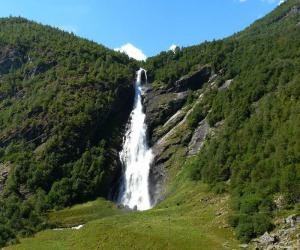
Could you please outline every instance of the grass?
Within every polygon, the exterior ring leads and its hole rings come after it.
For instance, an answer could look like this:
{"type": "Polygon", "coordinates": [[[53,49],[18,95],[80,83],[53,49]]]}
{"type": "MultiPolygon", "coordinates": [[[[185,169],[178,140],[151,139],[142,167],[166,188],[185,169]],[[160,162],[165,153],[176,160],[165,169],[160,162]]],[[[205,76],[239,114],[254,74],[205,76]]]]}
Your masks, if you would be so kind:
{"type": "MultiPolygon", "coordinates": [[[[60,231],[52,230],[46,230],[38,233],[33,237],[20,239],[20,244],[4,248],[8,250],[91,250],[95,249],[116,250],[120,249],[125,250],[153,250],[157,249],[170,250],[206,250],[239,249],[239,243],[236,239],[232,230],[227,223],[227,219],[229,208],[229,198],[228,194],[218,195],[210,192],[205,184],[198,182],[192,182],[189,178],[189,168],[186,162],[186,147],[174,147],[171,157],[166,164],[168,175],[166,199],[151,210],[142,212],[125,212],[117,209],[115,205],[108,201],[101,199],[62,210],[49,213],[49,221],[59,227],[69,227],[81,224],[86,224],[79,230],[65,229],[60,231]]],[[[173,140],[181,134],[185,127],[178,128],[175,134],[168,139],[168,143],[173,144],[173,140]]]]}
{"type": "Polygon", "coordinates": [[[49,213],[49,222],[59,227],[70,227],[75,226],[80,224],[84,224],[90,221],[118,214],[123,214],[124,212],[118,209],[115,204],[102,198],[97,199],[97,200],[78,205],[72,206],[74,207],[63,209],[65,210],[56,211],[49,213]]]}
{"type": "Polygon", "coordinates": [[[207,191],[207,186],[201,183],[185,182],[177,192],[171,193],[169,197],[155,208],[144,212],[132,212],[126,213],[117,210],[113,204],[107,201],[101,199],[60,211],[50,213],[49,216],[51,222],[57,223],[61,226],[67,226],[86,223],[84,227],[79,230],[65,229],[60,231],[50,230],[43,231],[30,238],[25,238],[20,240],[20,244],[8,247],[6,249],[38,250],[101,249],[176,249],[184,250],[201,249],[209,250],[210,249],[239,249],[238,243],[235,239],[232,230],[227,226],[228,195],[216,195],[207,191]]]}

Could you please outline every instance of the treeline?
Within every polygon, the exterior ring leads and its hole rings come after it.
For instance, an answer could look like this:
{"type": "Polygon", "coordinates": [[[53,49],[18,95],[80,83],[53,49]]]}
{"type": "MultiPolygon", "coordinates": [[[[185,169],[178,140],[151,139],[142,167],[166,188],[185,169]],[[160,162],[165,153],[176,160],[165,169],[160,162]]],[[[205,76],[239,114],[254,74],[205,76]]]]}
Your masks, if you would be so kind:
{"type": "Polygon", "coordinates": [[[199,65],[210,64],[218,75],[213,88],[206,85],[205,95],[188,118],[188,123],[191,128],[197,127],[198,123],[206,117],[211,127],[223,123],[222,129],[214,136],[208,139],[204,147],[195,158],[187,163],[191,170],[191,178],[196,181],[201,180],[208,183],[215,192],[229,191],[232,196],[232,214],[230,218],[230,223],[236,230],[239,239],[246,242],[272,228],[272,219],[278,209],[291,209],[299,205],[300,197],[300,92],[300,38],[299,34],[300,28],[299,1],[290,0],[280,6],[274,11],[245,30],[226,39],[218,41],[206,42],[200,45],[187,48],[179,48],[174,52],[164,52],[157,56],[147,60],[145,67],[150,71],[149,75],[159,84],[171,85],[183,75],[193,72],[199,65]],[[228,89],[219,90],[226,80],[234,79],[232,83],[228,89]]]}
{"type": "Polygon", "coordinates": [[[47,226],[43,214],[50,209],[63,207],[100,196],[107,196],[110,188],[119,170],[117,162],[117,152],[121,144],[122,126],[126,121],[133,97],[132,83],[137,64],[125,55],[108,49],[91,41],[79,38],[72,34],[32,22],[22,18],[2,18],[0,24],[0,168],[9,168],[9,175],[4,188],[0,194],[0,246],[20,235],[28,235],[47,226]]]}

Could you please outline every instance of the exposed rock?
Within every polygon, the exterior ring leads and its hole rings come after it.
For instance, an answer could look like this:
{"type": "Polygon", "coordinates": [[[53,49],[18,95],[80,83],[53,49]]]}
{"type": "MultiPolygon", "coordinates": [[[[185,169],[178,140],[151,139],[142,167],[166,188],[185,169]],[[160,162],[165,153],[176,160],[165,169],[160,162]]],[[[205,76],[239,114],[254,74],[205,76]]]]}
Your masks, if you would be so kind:
{"type": "Polygon", "coordinates": [[[277,195],[275,198],[274,196],[274,200],[273,200],[275,204],[278,209],[283,209],[285,204],[285,200],[283,195],[281,194],[277,195]]]}
{"type": "Polygon", "coordinates": [[[0,76],[7,73],[12,69],[16,69],[20,67],[24,62],[24,53],[21,49],[15,48],[13,48],[9,46],[5,46],[5,47],[0,48],[0,76]]]}
{"type": "Polygon", "coordinates": [[[36,66],[30,71],[25,75],[25,79],[29,79],[34,77],[34,76],[39,74],[45,72],[56,65],[56,62],[48,62],[46,63],[40,63],[36,66]]]}
{"type": "Polygon", "coordinates": [[[240,248],[248,248],[248,244],[240,244],[240,246],[239,244],[240,248]]]}
{"type": "Polygon", "coordinates": [[[181,109],[186,101],[188,96],[187,92],[173,93],[162,93],[151,88],[146,92],[144,100],[144,104],[146,116],[146,121],[148,128],[150,143],[152,145],[159,139],[153,132],[154,128],[164,124],[167,121],[180,109],[181,109]]]}
{"type": "Polygon", "coordinates": [[[197,154],[202,147],[206,138],[206,137],[209,132],[209,125],[206,119],[204,119],[204,120],[200,122],[192,137],[191,141],[189,145],[189,150],[188,154],[191,155],[189,156],[197,154]]]}
{"type": "Polygon", "coordinates": [[[267,231],[264,235],[257,239],[252,240],[252,242],[256,242],[256,249],[262,250],[267,249],[287,249],[296,250],[300,249],[300,242],[298,237],[300,230],[300,216],[295,215],[291,215],[284,219],[277,219],[276,228],[270,235],[267,231]]]}
{"type": "Polygon", "coordinates": [[[150,193],[151,200],[152,204],[156,204],[162,200],[163,200],[165,192],[166,172],[166,170],[163,164],[158,164],[154,161],[151,167],[149,177],[149,185],[151,186],[150,193]]]}
{"type": "Polygon", "coordinates": [[[9,173],[11,170],[11,165],[8,163],[0,163],[0,197],[1,195],[2,194],[5,187],[5,184],[7,180],[9,173]]]}
{"type": "Polygon", "coordinates": [[[258,241],[263,244],[267,244],[276,242],[275,241],[275,238],[271,236],[268,232],[265,232],[259,239],[258,241]]]}
{"type": "Polygon", "coordinates": [[[191,74],[184,76],[174,83],[174,88],[172,88],[172,91],[179,92],[185,91],[189,89],[195,90],[201,88],[205,82],[208,82],[213,73],[211,67],[206,65],[207,66],[199,66],[199,69],[195,72],[191,74]]]}
{"type": "MultiPolygon", "coordinates": [[[[196,90],[202,88],[203,84],[218,77],[213,72],[211,66],[199,66],[196,71],[181,78],[172,85],[152,86],[148,85],[144,85],[144,91],[143,100],[146,116],[146,122],[148,129],[149,142],[155,156],[150,171],[149,183],[151,187],[150,195],[153,203],[159,202],[163,197],[165,193],[165,185],[167,177],[167,173],[168,167],[171,167],[174,162],[173,156],[180,154],[184,160],[188,154],[190,144],[191,155],[195,153],[200,149],[207,134],[208,126],[206,120],[199,124],[199,128],[195,130],[194,137],[191,129],[186,128],[186,120],[188,116],[193,110],[195,106],[191,107],[185,104],[188,96],[188,89],[196,90]]],[[[196,102],[196,104],[204,97],[202,93],[196,102]]]]}
{"type": "Polygon", "coordinates": [[[300,7],[296,6],[293,6],[288,14],[289,15],[296,15],[300,13],[300,7]]]}
{"type": "Polygon", "coordinates": [[[291,215],[285,219],[285,222],[291,225],[291,227],[294,227],[296,224],[297,220],[297,216],[295,215],[291,215]]]}
{"type": "Polygon", "coordinates": [[[219,90],[224,90],[228,88],[230,88],[228,87],[232,84],[233,80],[234,79],[232,79],[225,81],[225,82],[221,87],[220,85],[219,90]]]}
{"type": "Polygon", "coordinates": [[[20,197],[24,200],[28,199],[32,194],[26,186],[26,185],[23,184],[19,186],[18,191],[20,197]]]}

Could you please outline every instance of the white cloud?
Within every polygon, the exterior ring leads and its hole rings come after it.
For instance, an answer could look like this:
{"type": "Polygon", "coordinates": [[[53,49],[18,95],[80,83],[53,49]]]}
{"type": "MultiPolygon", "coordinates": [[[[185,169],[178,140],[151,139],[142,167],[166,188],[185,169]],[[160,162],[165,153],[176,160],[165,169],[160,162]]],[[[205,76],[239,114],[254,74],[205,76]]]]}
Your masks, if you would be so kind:
{"type": "Polygon", "coordinates": [[[119,48],[116,48],[113,50],[118,51],[126,54],[130,57],[140,61],[144,61],[148,58],[147,57],[143,52],[143,51],[137,48],[132,44],[131,43],[127,43],[119,48]]]}
{"type": "Polygon", "coordinates": [[[174,52],[175,52],[175,50],[178,46],[174,44],[173,44],[169,47],[169,51],[170,50],[174,52]]]}
{"type": "Polygon", "coordinates": [[[287,1],[285,0],[280,0],[278,4],[278,5],[282,5],[281,4],[287,1]]]}

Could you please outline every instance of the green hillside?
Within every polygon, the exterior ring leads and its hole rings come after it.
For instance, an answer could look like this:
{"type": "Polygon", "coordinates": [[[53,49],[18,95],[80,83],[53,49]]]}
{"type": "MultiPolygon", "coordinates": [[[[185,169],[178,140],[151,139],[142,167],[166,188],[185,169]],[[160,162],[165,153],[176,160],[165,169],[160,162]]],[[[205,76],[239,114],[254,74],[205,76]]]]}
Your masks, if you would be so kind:
{"type": "MultiPolygon", "coordinates": [[[[300,196],[300,61],[300,1],[292,0],[286,2],[264,18],[256,22],[247,29],[224,40],[209,42],[196,46],[179,49],[174,52],[163,52],[159,56],[148,59],[145,66],[150,72],[157,86],[170,86],[183,75],[190,74],[200,65],[210,64],[217,75],[215,82],[217,87],[207,88],[206,94],[189,116],[189,126],[193,130],[198,123],[206,117],[211,127],[222,125],[222,129],[214,136],[208,139],[203,149],[193,159],[188,165],[191,169],[190,177],[194,180],[201,180],[209,184],[211,188],[220,192],[229,191],[232,197],[232,214],[230,218],[231,225],[236,228],[238,238],[243,241],[247,241],[251,238],[262,234],[266,231],[272,229],[272,218],[280,206],[290,209],[299,204],[300,196]],[[226,90],[218,91],[218,87],[224,86],[226,80],[232,80],[232,84],[226,90]],[[274,204],[279,196],[282,204],[274,204]]],[[[195,91],[191,97],[197,99],[199,95],[195,91]]]]}
{"type": "MultiPolygon", "coordinates": [[[[139,63],[126,56],[70,34],[20,18],[0,19],[0,235],[0,246],[20,241],[7,249],[238,249],[240,243],[247,243],[252,239],[278,227],[278,219],[293,213],[300,213],[300,0],[288,0],[273,11],[244,30],[224,39],[162,53],[139,63]],[[95,199],[99,197],[107,197],[120,174],[118,155],[122,142],[122,137],[133,99],[132,83],[136,69],[140,66],[146,69],[151,83],[143,101],[150,105],[145,108],[151,123],[150,141],[157,154],[152,167],[160,167],[164,170],[155,174],[158,179],[163,176],[162,200],[153,209],[143,212],[127,211],[104,199],[95,199]],[[191,155],[190,148],[194,136],[205,132],[202,145],[191,155]],[[83,228],[76,230],[68,228],[84,224],[83,228]],[[52,230],[53,226],[63,230],[52,230]]],[[[298,228],[291,237],[300,233],[298,228]]]]}
{"type": "Polygon", "coordinates": [[[2,18],[0,22],[0,160],[0,171],[4,177],[8,175],[8,181],[0,179],[0,245],[16,234],[27,235],[46,226],[41,216],[44,211],[54,207],[58,208],[102,196],[106,197],[119,173],[117,152],[122,143],[122,130],[131,108],[133,92],[132,85],[136,64],[125,55],[115,52],[97,44],[77,37],[69,33],[20,18],[2,18]]]}

